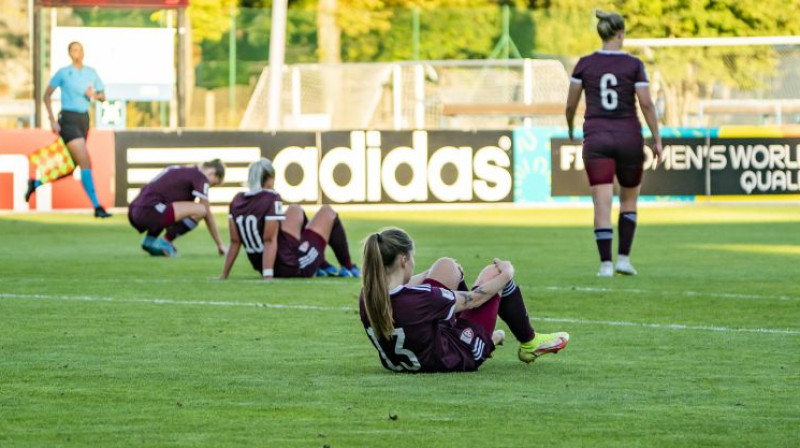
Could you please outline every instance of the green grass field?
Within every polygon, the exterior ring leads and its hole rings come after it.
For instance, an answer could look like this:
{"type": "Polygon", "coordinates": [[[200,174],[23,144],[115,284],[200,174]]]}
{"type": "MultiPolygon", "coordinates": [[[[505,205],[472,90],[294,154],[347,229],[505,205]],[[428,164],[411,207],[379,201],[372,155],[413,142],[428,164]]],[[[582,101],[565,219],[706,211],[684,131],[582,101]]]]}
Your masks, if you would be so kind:
{"type": "Polygon", "coordinates": [[[568,349],[527,366],[516,359],[516,342],[508,341],[477,373],[408,375],[385,372],[357,317],[358,280],[346,279],[281,280],[263,284],[241,254],[229,281],[216,280],[222,266],[204,226],[178,241],[180,259],[149,258],[139,247],[140,239],[122,214],[102,223],[86,215],[1,215],[0,227],[0,447],[112,446],[413,447],[798,446],[800,433],[800,210],[797,206],[691,205],[641,208],[633,258],[640,276],[598,279],[590,209],[512,209],[405,212],[342,212],[355,260],[360,258],[360,239],[388,224],[404,227],[417,241],[417,264],[421,269],[443,255],[456,257],[471,277],[494,256],[512,259],[536,329],[572,333],[568,349]]]}

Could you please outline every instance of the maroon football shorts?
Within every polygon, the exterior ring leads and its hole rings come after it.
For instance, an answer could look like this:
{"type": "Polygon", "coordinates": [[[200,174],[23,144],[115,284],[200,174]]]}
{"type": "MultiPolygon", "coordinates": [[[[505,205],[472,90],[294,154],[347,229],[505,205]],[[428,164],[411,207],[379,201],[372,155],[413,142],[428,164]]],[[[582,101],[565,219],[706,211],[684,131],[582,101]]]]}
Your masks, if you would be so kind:
{"type": "Polygon", "coordinates": [[[175,214],[171,203],[169,204],[159,204],[156,206],[130,206],[128,213],[129,223],[140,233],[147,231],[159,231],[171,225],[175,222],[175,214]]]}
{"type": "Polygon", "coordinates": [[[644,159],[643,138],[641,134],[629,132],[594,132],[584,137],[582,157],[591,186],[613,183],[615,174],[621,187],[631,188],[638,186],[642,179],[644,159]]]}
{"type": "MultiPolygon", "coordinates": [[[[493,344],[491,344],[491,336],[495,329],[500,299],[498,294],[478,308],[470,309],[461,312],[457,320],[459,328],[472,328],[476,336],[481,338],[483,342],[489,341],[488,348],[486,356],[493,350],[493,344]]],[[[450,289],[434,278],[425,278],[422,283],[435,287],[445,289],[450,289]]]]}
{"type": "Polygon", "coordinates": [[[282,259],[275,264],[275,277],[313,277],[324,259],[324,253],[326,246],[326,241],[322,236],[307,228],[302,231],[300,241],[284,231],[278,249],[278,256],[282,259]]]}

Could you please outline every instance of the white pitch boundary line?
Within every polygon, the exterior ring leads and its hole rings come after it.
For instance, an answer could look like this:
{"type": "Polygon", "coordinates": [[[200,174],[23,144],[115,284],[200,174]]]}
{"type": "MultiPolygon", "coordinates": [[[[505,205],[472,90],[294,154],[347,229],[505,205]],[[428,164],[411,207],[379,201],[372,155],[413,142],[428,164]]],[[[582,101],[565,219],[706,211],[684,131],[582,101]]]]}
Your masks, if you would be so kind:
{"type": "Polygon", "coordinates": [[[692,297],[707,297],[733,299],[758,300],[799,301],[800,297],[784,296],[776,296],[745,294],[704,292],[692,291],[675,291],[665,290],[653,291],[641,289],[623,289],[599,287],[582,287],[544,286],[522,285],[523,288],[540,289],[555,291],[571,291],[587,293],[598,293],[615,292],[641,294],[678,295],[692,297]]]}
{"type": "MultiPolygon", "coordinates": [[[[682,291],[660,290],[651,290],[631,288],[587,287],[577,286],[573,287],[561,286],[547,286],[519,284],[524,290],[542,290],[587,293],[607,293],[612,292],[638,294],[649,294],[662,296],[669,295],[692,297],[704,297],[730,299],[753,300],[800,301],[800,296],[742,294],[717,292],[682,291]]],[[[275,279],[271,282],[287,285],[306,285],[310,284],[345,285],[356,279],[340,278],[297,278],[295,279],[275,279]]],[[[198,283],[196,278],[176,279],[155,278],[151,279],[107,279],[101,281],[107,283],[143,283],[147,284],[158,283],[198,283]]],[[[0,278],[0,283],[40,283],[48,279],[42,278],[29,278],[24,281],[17,279],[6,279],[0,278]]],[[[245,283],[269,285],[263,280],[254,277],[253,279],[238,279],[224,280],[232,284],[245,283]]],[[[216,282],[221,281],[218,277],[205,277],[207,281],[216,282]]]]}
{"type": "MultiPolygon", "coordinates": [[[[1,293],[0,299],[41,300],[56,300],[69,301],[131,303],[165,305],[187,305],[241,307],[254,307],[276,309],[327,311],[342,311],[355,312],[358,308],[345,306],[339,307],[323,306],[296,304],[278,304],[247,302],[223,301],[183,301],[168,299],[118,299],[107,297],[47,295],[39,294],[15,294],[1,293]]],[[[800,335],[800,330],[769,329],[761,328],[736,328],[713,326],[693,326],[681,324],[671,324],[641,323],[625,321],[608,321],[571,318],[531,317],[532,321],[568,323],[587,325],[619,326],[661,329],[683,331],[707,331],[737,333],[777,334],[788,335],[800,335]]]]}

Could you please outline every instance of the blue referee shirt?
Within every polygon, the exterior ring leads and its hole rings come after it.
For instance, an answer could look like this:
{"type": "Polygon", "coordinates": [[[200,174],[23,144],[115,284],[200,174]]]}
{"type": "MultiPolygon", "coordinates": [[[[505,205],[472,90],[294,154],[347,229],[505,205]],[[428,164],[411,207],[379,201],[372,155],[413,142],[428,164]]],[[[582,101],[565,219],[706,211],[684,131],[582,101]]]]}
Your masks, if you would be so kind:
{"type": "Polygon", "coordinates": [[[61,87],[61,96],[62,110],[66,111],[84,113],[88,112],[90,104],[90,100],[86,97],[85,92],[88,87],[93,87],[96,92],[104,91],[104,86],[102,82],[94,69],[85,65],[79,69],[69,65],[58,70],[52,78],[49,85],[55,88],[61,87]]]}

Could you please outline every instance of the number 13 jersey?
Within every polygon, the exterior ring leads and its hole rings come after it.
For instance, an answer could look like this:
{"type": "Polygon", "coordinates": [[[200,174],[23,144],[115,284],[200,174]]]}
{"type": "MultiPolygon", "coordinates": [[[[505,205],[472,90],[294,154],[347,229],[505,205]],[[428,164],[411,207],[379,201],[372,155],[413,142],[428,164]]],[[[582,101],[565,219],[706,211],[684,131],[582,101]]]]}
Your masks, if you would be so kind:
{"type": "Polygon", "coordinates": [[[392,371],[428,372],[471,371],[477,369],[494,350],[490,335],[480,326],[455,316],[456,299],[452,291],[427,284],[416,286],[400,286],[390,291],[390,299],[395,330],[392,339],[379,338],[370,324],[367,315],[362,291],[359,302],[361,320],[368,336],[379,353],[380,360],[384,367],[392,371]]]}
{"type": "Polygon", "coordinates": [[[571,78],[572,83],[582,84],[586,98],[586,107],[584,127],[584,135],[594,132],[632,132],[641,133],[641,124],[638,118],[636,107],[636,87],[650,85],[645,68],[641,60],[622,51],[598,51],[580,59],[574,69],[571,78]]]}

